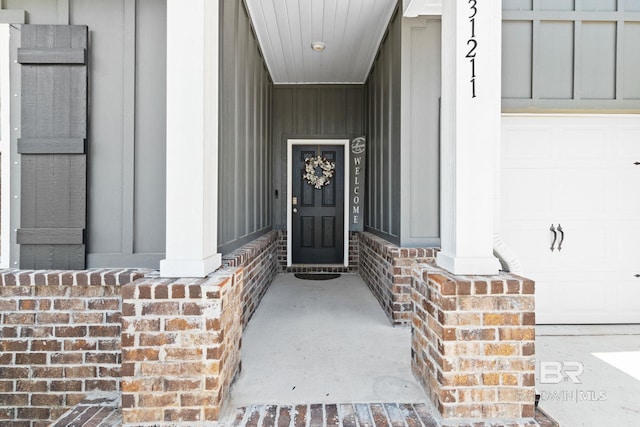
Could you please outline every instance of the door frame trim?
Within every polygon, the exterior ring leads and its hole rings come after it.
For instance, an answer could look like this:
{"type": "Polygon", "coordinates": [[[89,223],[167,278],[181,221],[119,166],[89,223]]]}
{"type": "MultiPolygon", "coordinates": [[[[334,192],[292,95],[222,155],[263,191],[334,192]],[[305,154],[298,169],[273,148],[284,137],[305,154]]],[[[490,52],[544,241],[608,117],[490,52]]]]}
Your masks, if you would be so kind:
{"type": "Polygon", "coordinates": [[[345,175],[344,184],[344,243],[344,254],[343,265],[348,268],[349,254],[349,195],[350,151],[349,149],[350,139],[287,139],[287,198],[285,205],[287,212],[287,267],[292,267],[292,213],[291,205],[292,183],[292,167],[293,145],[329,145],[342,146],[344,150],[344,171],[345,175]]]}

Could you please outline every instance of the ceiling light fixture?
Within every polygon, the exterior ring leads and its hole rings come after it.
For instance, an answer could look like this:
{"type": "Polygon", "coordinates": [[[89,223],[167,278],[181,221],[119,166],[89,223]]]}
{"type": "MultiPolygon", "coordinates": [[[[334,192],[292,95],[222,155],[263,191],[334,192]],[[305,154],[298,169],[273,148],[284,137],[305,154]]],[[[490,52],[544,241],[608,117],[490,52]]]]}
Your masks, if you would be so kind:
{"type": "Polygon", "coordinates": [[[317,52],[322,52],[326,47],[325,43],[321,42],[313,42],[311,45],[312,49],[317,52]]]}

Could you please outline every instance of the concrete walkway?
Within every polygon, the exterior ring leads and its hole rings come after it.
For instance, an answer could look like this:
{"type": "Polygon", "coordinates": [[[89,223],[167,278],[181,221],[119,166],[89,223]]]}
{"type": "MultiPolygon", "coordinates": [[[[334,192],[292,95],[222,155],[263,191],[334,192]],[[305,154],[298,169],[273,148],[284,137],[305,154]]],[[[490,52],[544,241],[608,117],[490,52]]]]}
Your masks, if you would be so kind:
{"type": "Polygon", "coordinates": [[[243,334],[242,349],[242,372],[232,389],[230,407],[237,408],[253,404],[287,404],[353,402],[398,402],[427,403],[427,397],[411,372],[410,328],[394,328],[373,296],[359,276],[345,273],[338,279],[323,281],[299,280],[292,273],[277,276],[243,334]]]}
{"type": "Polygon", "coordinates": [[[598,427],[602,426],[629,427],[640,426],[640,325],[569,325],[553,326],[536,326],[536,390],[541,394],[539,406],[543,409],[562,426],[581,427],[598,427]],[[560,365],[562,378],[554,373],[560,365]],[[548,367],[540,368],[543,363],[548,367]]]}

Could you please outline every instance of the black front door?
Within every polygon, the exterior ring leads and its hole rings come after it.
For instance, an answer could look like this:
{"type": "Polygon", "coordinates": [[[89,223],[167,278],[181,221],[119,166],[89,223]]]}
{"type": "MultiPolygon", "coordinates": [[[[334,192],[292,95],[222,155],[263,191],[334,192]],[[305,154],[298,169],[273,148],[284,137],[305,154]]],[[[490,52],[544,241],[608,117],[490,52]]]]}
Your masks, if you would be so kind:
{"type": "MultiPolygon", "coordinates": [[[[292,264],[343,264],[344,258],[344,146],[323,145],[319,146],[301,145],[293,145],[293,160],[292,195],[289,208],[292,209],[292,264]],[[311,185],[304,179],[306,160],[319,154],[336,164],[334,175],[327,184],[318,189],[311,185]]],[[[317,175],[322,175],[322,171],[319,167],[315,169],[317,175]]]]}

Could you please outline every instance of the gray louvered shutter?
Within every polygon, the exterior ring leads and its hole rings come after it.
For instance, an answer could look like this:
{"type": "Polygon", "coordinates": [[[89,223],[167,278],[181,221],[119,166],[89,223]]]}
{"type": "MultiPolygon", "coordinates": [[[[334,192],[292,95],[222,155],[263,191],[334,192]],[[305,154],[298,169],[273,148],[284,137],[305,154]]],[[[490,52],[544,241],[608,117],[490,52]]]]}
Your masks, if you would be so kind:
{"type": "Polygon", "coordinates": [[[17,242],[20,246],[20,268],[25,269],[85,269],[86,178],[87,84],[87,38],[88,30],[86,26],[24,25],[21,29],[20,44],[17,55],[21,71],[21,133],[18,142],[18,151],[21,155],[21,226],[17,234],[17,242]]]}

